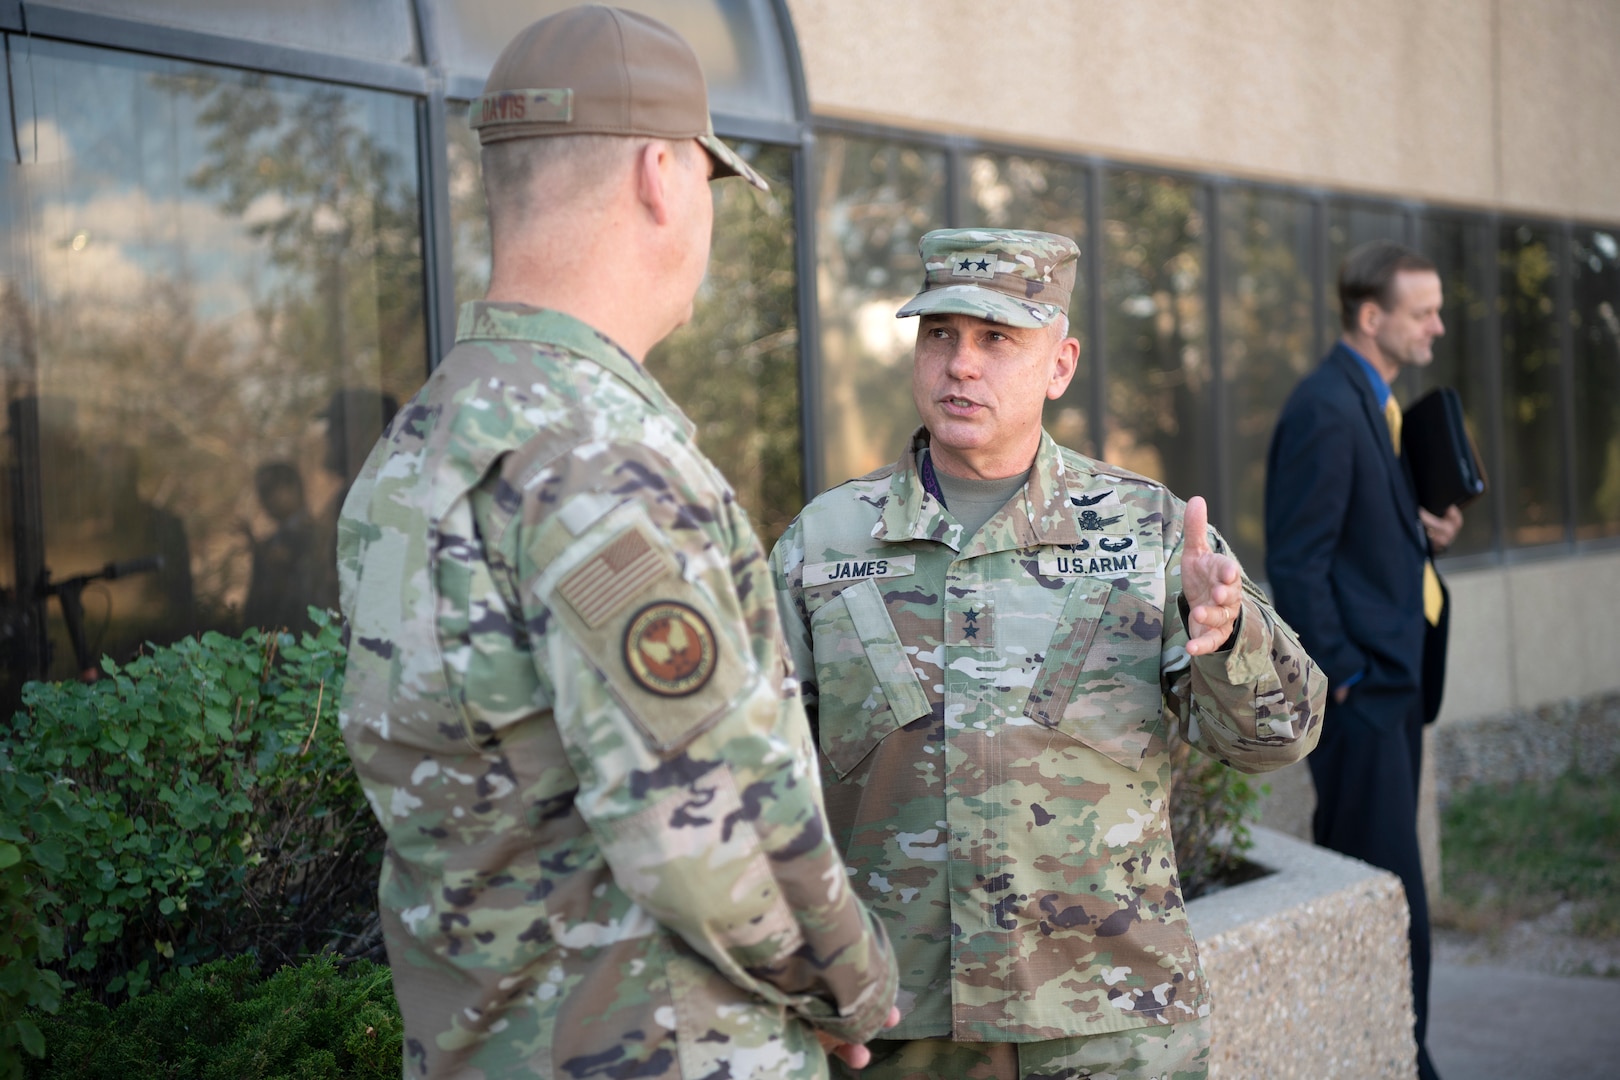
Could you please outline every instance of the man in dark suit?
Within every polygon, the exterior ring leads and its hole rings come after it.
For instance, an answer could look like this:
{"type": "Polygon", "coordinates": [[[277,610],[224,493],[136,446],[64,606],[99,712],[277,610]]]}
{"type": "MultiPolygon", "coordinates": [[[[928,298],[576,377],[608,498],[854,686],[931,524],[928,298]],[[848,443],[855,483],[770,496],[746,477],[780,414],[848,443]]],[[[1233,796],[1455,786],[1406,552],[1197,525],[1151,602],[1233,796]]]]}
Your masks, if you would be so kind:
{"type": "Polygon", "coordinates": [[[1426,1079],[1436,1075],[1424,1047],[1430,960],[1428,916],[1416,825],[1423,728],[1439,712],[1449,607],[1431,557],[1451,543],[1463,521],[1456,506],[1439,517],[1419,508],[1408,470],[1399,456],[1400,411],[1389,388],[1404,367],[1430,364],[1433,340],[1443,334],[1441,282],[1432,261],[1397,245],[1382,240],[1353,250],[1339,270],[1342,338],[1314,372],[1300,382],[1281,411],[1268,454],[1265,508],[1268,575],[1277,608],[1328,677],[1330,693],[1320,745],[1308,759],[1318,799],[1313,825],[1315,842],[1398,874],[1408,899],[1419,1074],[1426,1079]]]}

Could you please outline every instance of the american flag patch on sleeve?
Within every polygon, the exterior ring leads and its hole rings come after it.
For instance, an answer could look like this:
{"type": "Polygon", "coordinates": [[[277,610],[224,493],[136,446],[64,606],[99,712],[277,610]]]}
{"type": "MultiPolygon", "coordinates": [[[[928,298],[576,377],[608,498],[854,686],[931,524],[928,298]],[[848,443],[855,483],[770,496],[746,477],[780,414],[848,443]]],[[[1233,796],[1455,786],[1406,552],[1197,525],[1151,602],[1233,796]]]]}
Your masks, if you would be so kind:
{"type": "Polygon", "coordinates": [[[598,628],[646,587],[674,569],[669,557],[653,547],[639,528],[632,528],[568,574],[558,586],[558,590],[591,629],[598,628]]]}

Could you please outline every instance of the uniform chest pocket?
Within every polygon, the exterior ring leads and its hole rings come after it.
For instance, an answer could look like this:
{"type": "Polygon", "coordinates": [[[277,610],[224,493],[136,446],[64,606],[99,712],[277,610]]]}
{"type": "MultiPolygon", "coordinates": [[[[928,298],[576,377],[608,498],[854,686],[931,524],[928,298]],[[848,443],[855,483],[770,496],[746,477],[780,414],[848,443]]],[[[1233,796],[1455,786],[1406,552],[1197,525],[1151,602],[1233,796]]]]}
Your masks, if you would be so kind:
{"type": "Polygon", "coordinates": [[[875,581],[866,578],[848,586],[816,608],[810,616],[819,696],[819,744],[839,776],[845,776],[890,732],[932,711],[906,654],[875,581]]]}
{"type": "Polygon", "coordinates": [[[1138,769],[1163,720],[1160,666],[1163,611],[1145,599],[1104,580],[1082,578],[1075,580],[1026,706],[1025,715],[1043,725],[1058,730],[1132,770],[1138,769]]]}

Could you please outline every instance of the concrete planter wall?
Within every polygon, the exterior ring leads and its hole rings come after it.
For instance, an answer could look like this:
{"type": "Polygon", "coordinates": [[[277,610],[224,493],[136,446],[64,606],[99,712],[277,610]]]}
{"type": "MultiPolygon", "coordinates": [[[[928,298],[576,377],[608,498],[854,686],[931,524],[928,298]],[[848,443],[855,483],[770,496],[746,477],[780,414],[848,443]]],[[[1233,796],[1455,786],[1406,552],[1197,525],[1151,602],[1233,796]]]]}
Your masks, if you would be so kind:
{"type": "Polygon", "coordinates": [[[1249,860],[1273,872],[1264,877],[1188,903],[1188,912],[1211,990],[1211,1077],[1225,1080],[1414,1078],[1416,1072],[1412,1006],[1408,970],[1407,911],[1400,883],[1394,875],[1268,829],[1256,828],[1249,860]]]}

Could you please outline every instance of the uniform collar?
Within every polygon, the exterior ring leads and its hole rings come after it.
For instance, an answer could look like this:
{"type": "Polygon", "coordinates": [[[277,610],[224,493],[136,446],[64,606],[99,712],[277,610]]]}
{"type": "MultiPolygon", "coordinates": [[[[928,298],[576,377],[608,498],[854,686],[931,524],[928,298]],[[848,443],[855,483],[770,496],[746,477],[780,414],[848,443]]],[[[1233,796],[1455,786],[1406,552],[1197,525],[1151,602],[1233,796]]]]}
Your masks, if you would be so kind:
{"type": "Polygon", "coordinates": [[[470,301],[460,307],[456,336],[457,343],[479,340],[511,341],[516,340],[561,347],[581,359],[594,363],[631,388],[655,410],[676,420],[691,437],[696,428],[652,376],[614,341],[573,316],[558,311],[514,303],[470,301]]]}
{"type": "Polygon", "coordinates": [[[872,535],[888,543],[927,540],[943,543],[965,556],[1046,545],[1078,543],[1081,538],[1068,488],[1078,480],[1066,466],[1060,449],[1043,428],[1030,476],[1020,493],[983,525],[963,550],[962,526],[925,486],[916,466],[917,453],[930,443],[926,427],[917,428],[891,474],[889,497],[872,535]]]}

